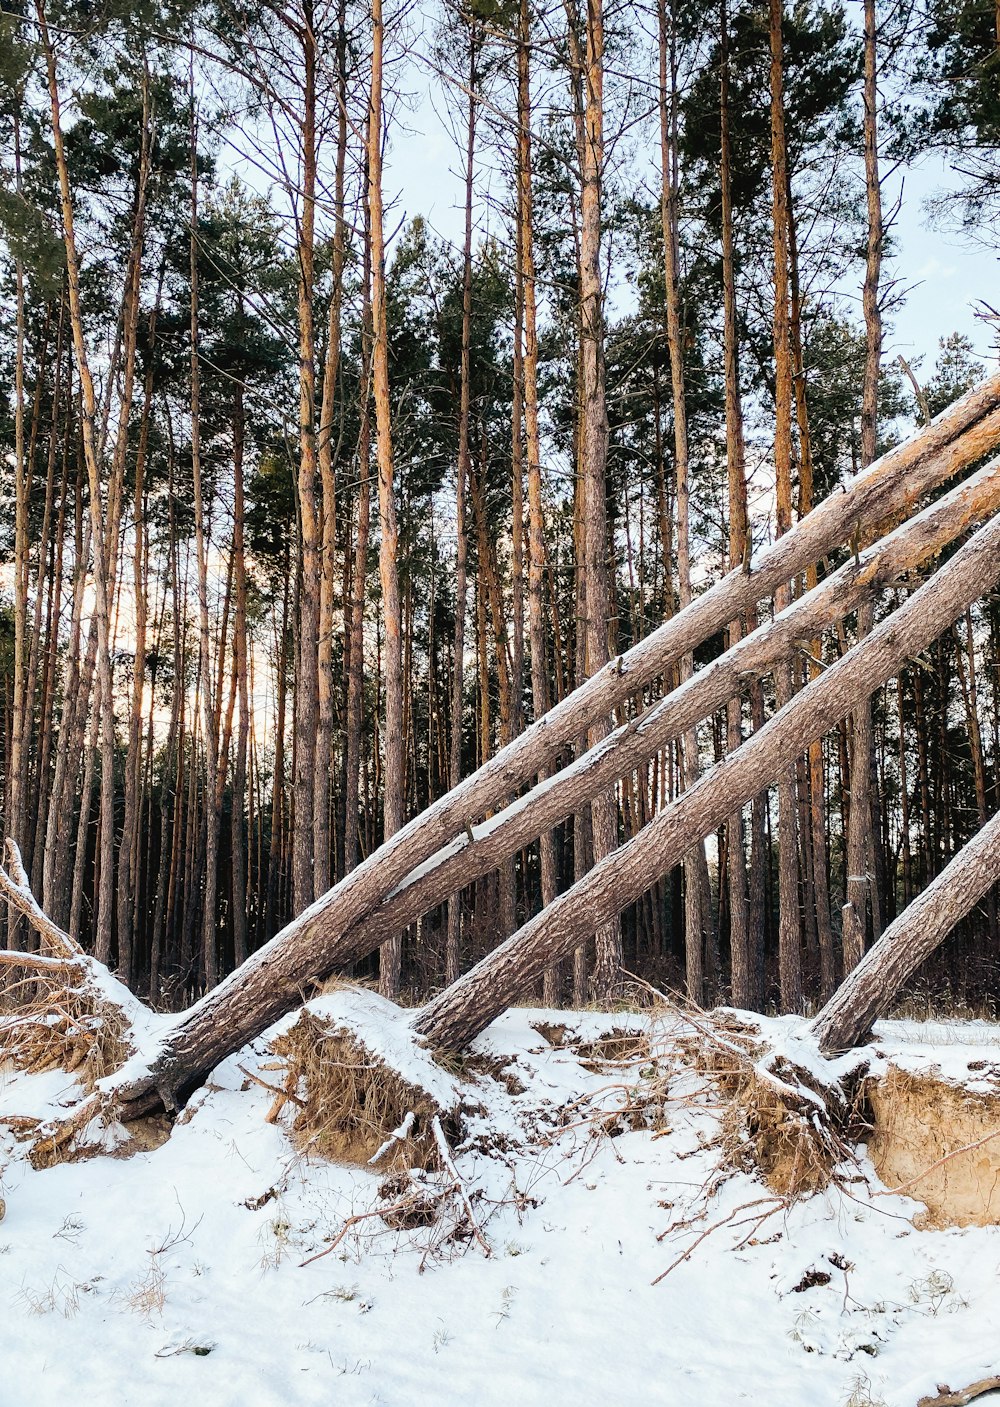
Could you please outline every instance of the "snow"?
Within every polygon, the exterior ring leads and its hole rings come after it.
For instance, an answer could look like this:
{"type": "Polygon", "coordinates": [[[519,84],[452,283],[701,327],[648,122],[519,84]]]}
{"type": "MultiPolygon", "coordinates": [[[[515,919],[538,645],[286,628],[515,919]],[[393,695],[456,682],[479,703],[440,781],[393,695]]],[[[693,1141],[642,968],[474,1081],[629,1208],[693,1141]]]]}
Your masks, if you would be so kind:
{"type": "MultiPolygon", "coordinates": [[[[264,1123],[272,1095],[244,1079],[239,1063],[269,1082],[270,1034],[221,1065],[162,1147],[124,1159],[102,1156],[34,1172],[11,1133],[0,1130],[0,1192],[8,1209],[0,1227],[0,1403],[201,1406],[567,1407],[594,1403],[872,1407],[910,1407],[945,1382],[955,1389],[1000,1370],[1000,1227],[920,1232],[911,1223],[921,1204],[886,1192],[862,1154],[844,1186],[783,1206],[757,1177],[727,1169],[720,1139],[724,1109],[718,1092],[683,1059],[677,1042],[693,1032],[682,1015],[511,1010],[479,1038],[462,1078],[441,1070],[410,1038],[407,1016],[367,991],[345,989],[310,1002],[312,1014],[355,1027],[365,1041],[446,1106],[462,1093],[468,1114],[454,1158],[493,1252],[489,1257],[469,1238],[433,1246],[431,1231],[390,1229],[375,1216],[355,1225],[331,1254],[301,1266],[333,1241],[348,1218],[376,1205],[380,1172],[304,1159],[284,1126],[264,1123]],[[590,1115],[638,1099],[654,1075],[667,1081],[662,1126],[597,1137],[590,1115]],[[605,1067],[577,1049],[613,1031],[650,1035],[653,1056],[605,1067]]],[[[879,1024],[875,1056],[967,1081],[997,1042],[997,1029],[979,1023],[879,1024]]],[[[0,1112],[50,1117],[79,1095],[72,1078],[57,1072],[31,1076],[0,1072],[0,1112]]],[[[801,1068],[820,1061],[800,1020],[759,1018],[764,1041],[801,1068]]]]}

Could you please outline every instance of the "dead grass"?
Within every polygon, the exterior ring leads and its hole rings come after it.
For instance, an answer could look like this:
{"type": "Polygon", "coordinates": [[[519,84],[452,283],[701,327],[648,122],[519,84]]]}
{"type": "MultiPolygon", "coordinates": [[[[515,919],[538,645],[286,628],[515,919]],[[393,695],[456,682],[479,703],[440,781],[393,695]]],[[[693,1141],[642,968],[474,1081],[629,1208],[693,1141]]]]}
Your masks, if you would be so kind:
{"type": "Polygon", "coordinates": [[[575,1053],[582,1067],[590,1073],[602,1073],[606,1068],[648,1063],[653,1057],[649,1036],[646,1032],[638,1032],[616,1027],[593,1040],[579,1042],[575,1047],[575,1053]]]}
{"type": "Polygon", "coordinates": [[[365,1166],[384,1148],[378,1168],[387,1173],[404,1168],[438,1169],[441,1162],[432,1126],[436,1117],[453,1137],[457,1132],[457,1110],[442,1109],[427,1091],[411,1083],[379,1056],[366,1048],[354,1032],[328,1024],[305,1010],[295,1024],[274,1041],[274,1052],[283,1058],[301,1104],[292,1123],[292,1133],[301,1148],[333,1161],[365,1166]],[[391,1137],[406,1124],[405,1136],[391,1137]]]}
{"type": "Polygon", "coordinates": [[[86,1091],[91,1091],[102,1078],[119,1068],[134,1051],[129,1038],[130,1024],[122,1009],[103,997],[84,975],[75,985],[46,975],[23,979],[7,987],[0,1010],[0,1060],[6,1060],[19,1070],[35,1073],[57,1068],[77,1075],[86,1091]]]}

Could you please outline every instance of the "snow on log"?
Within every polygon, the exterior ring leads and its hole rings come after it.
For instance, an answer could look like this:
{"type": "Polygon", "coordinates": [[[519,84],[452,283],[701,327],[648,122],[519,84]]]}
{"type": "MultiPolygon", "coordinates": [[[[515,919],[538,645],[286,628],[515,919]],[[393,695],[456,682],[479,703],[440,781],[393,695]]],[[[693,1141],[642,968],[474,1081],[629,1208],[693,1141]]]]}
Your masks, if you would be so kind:
{"type": "Polygon", "coordinates": [[[469,777],[408,823],[330,891],[307,908],[269,942],[191,1008],[175,1026],[162,1051],[143,1074],[134,1072],[118,1091],[134,1116],[161,1103],[174,1108],[216,1063],[301,1002],[302,996],[357,953],[358,935],[350,931],[375,910],[407,877],[556,760],[561,751],[685,654],[857,532],[907,514],[922,495],[983,457],[1000,441],[1000,378],[999,374],[980,384],[942,415],[835,492],[744,569],[736,569],[655,631],[591,677],[469,777]]]}
{"type": "Polygon", "coordinates": [[[685,731],[739,694],[749,679],[761,677],[818,635],[983,520],[1000,506],[1000,460],[995,460],[827,578],[668,695],[484,823],[461,834],[416,870],[352,931],[355,940],[345,960],[363,958],[386,935],[410,923],[454,893],[494,869],[542,833],[555,826],[609,786],[649,760],[685,731]]]}
{"type": "Polygon", "coordinates": [[[893,614],[783,708],[736,752],[727,756],[621,848],[420,1011],[414,1026],[436,1049],[459,1050],[502,1012],[547,966],[569,955],[611,915],[635,900],[698,841],[770,783],[786,765],[896,673],[902,663],[920,652],[1000,577],[1000,515],[978,531],[963,548],[893,614]]]}

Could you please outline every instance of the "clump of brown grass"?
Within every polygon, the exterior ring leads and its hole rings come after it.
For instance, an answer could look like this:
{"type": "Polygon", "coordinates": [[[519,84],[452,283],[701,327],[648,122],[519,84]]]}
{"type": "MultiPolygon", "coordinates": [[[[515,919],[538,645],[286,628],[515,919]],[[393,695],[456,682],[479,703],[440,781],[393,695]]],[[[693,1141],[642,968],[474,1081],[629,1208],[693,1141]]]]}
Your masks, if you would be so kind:
{"type": "Polygon", "coordinates": [[[647,1064],[652,1058],[652,1050],[648,1033],[616,1027],[592,1040],[579,1042],[575,1048],[576,1055],[582,1067],[592,1073],[600,1073],[604,1068],[647,1064]]]}
{"type": "Polygon", "coordinates": [[[102,968],[85,953],[77,941],[47,917],[32,894],[17,844],[11,838],[6,841],[6,867],[0,866],[0,893],[11,910],[22,914],[39,937],[38,953],[7,951],[2,954],[0,997],[0,1059],[31,1073],[57,1068],[76,1074],[87,1090],[122,1064],[132,1052],[129,1021],[123,1008],[108,997],[101,979],[102,968]]]}
{"type": "Polygon", "coordinates": [[[60,976],[35,976],[12,983],[4,993],[5,1014],[0,1008],[0,1060],[7,1060],[18,1069],[33,1073],[58,1068],[77,1075],[85,1089],[91,1091],[102,1078],[120,1067],[131,1054],[130,1023],[123,1010],[107,999],[94,984],[88,982],[85,968],[75,967],[68,981],[60,976]]]}
{"type": "Polygon", "coordinates": [[[377,1162],[381,1172],[408,1167],[439,1169],[440,1153],[433,1126],[435,1118],[453,1137],[458,1131],[458,1111],[441,1107],[428,1091],[409,1081],[383,1058],[366,1047],[355,1031],[327,1023],[305,1009],[295,1024],[274,1041],[274,1052],[284,1059],[298,1095],[298,1107],[291,1129],[301,1147],[331,1160],[366,1165],[382,1150],[377,1162]]]}

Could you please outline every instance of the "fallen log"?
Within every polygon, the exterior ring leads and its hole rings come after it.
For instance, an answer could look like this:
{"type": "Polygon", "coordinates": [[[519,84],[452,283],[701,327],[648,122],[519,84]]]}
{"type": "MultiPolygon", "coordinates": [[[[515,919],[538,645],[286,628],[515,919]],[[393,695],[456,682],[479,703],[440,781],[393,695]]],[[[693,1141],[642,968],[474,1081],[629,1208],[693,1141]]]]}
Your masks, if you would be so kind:
{"type": "Polygon", "coordinates": [[[945,939],[955,926],[1000,878],[1000,812],[970,840],[932,882],[888,928],[848,976],[812,1022],[812,1030],[823,1053],[829,1055],[852,1048],[868,1038],[874,1021],[886,1012],[902,985],[945,939]]]}
{"type": "Polygon", "coordinates": [[[725,758],[621,848],[420,1011],[413,1026],[436,1050],[460,1050],[513,1002],[545,968],[573,951],[611,914],[637,899],[698,840],[715,829],[724,819],[774,780],[782,769],[896,673],[902,663],[920,652],[1000,577],[1000,515],[978,531],[962,549],[896,611],[784,707],[737,751],[725,758]]]}
{"type": "Polygon", "coordinates": [[[733,571],[621,657],[604,667],[473,774],[409,823],[183,1015],[148,1072],[130,1083],[127,1098],[137,1115],[157,1106],[176,1107],[220,1060],[258,1034],[315,989],[316,984],[350,959],[358,940],[350,931],[372,913],[398,885],[489,811],[504,805],[516,790],[551,765],[568,745],[702,642],[846,540],[856,530],[907,512],[920,496],[984,456],[1000,441],[1000,374],[981,384],[944,414],[830,496],[744,570],[733,571]]]}
{"type": "Polygon", "coordinates": [[[739,693],[748,682],[761,677],[828,628],[989,516],[1000,506],[1000,460],[994,461],[823,581],[642,714],[627,722],[568,766],[477,828],[470,827],[395,888],[375,910],[342,936],[346,963],[367,955],[390,933],[406,926],[464,886],[499,867],[505,860],[657,753],[739,693]]]}
{"type": "Polygon", "coordinates": [[[956,1392],[946,1385],[940,1385],[936,1395],[922,1397],[916,1407],[965,1407],[977,1398],[1000,1388],[1000,1374],[981,1379],[956,1392]]]}

